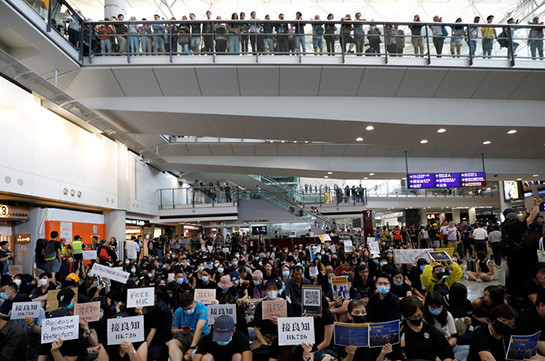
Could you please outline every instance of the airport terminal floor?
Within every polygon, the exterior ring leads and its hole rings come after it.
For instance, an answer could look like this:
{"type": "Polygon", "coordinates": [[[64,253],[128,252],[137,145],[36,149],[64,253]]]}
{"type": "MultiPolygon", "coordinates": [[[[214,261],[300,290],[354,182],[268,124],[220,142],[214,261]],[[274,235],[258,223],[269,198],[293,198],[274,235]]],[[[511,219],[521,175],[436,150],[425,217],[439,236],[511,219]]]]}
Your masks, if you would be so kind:
{"type": "Polygon", "coordinates": [[[543,51],[545,1],[397,0],[252,1],[36,0],[0,0],[0,361],[545,361],[545,143],[545,65],[543,51]]]}

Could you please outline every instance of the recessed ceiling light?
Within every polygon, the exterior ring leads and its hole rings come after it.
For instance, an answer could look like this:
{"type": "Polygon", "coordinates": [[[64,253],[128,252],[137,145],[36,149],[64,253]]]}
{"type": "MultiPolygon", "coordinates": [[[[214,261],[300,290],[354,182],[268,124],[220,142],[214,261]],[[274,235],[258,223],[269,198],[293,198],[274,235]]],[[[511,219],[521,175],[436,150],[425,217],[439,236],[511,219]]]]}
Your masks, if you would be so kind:
{"type": "Polygon", "coordinates": [[[370,125],[365,128],[367,131],[371,131],[374,130],[374,126],[370,125]]]}
{"type": "Polygon", "coordinates": [[[511,134],[509,135],[517,133],[517,130],[512,129],[508,131],[507,134],[511,134]]]}
{"type": "Polygon", "coordinates": [[[326,179],[330,177],[326,176],[328,175],[324,176],[325,179],[326,177],[326,179]]]}
{"type": "Polygon", "coordinates": [[[275,141],[271,140],[268,142],[272,143],[275,141]]]}
{"type": "Polygon", "coordinates": [[[515,180],[520,181],[522,180],[522,178],[518,178],[515,180]]]}
{"type": "Polygon", "coordinates": [[[367,177],[362,178],[365,180],[366,180],[369,178],[367,177]]]}
{"type": "Polygon", "coordinates": [[[446,132],[446,129],[445,128],[441,128],[437,130],[437,133],[442,133],[446,132]]]}
{"type": "Polygon", "coordinates": [[[481,144],[485,145],[488,145],[492,143],[491,141],[487,140],[488,141],[485,141],[481,144]]]}
{"type": "Polygon", "coordinates": [[[371,176],[374,176],[376,174],[372,172],[368,174],[371,176]]]}
{"type": "Polygon", "coordinates": [[[540,175],[538,174],[534,174],[533,177],[538,177],[540,175]]]}
{"type": "Polygon", "coordinates": [[[427,144],[428,142],[428,140],[424,139],[419,142],[422,144],[427,144]]]}
{"type": "Polygon", "coordinates": [[[297,143],[297,141],[294,141],[294,143],[297,143]]]}
{"type": "Polygon", "coordinates": [[[333,173],[330,171],[326,174],[331,175],[333,173]]]}
{"type": "Polygon", "coordinates": [[[359,142],[363,141],[363,138],[361,137],[359,137],[355,139],[357,140],[355,141],[359,142]]]}
{"type": "Polygon", "coordinates": [[[285,140],[282,140],[281,143],[285,143],[285,140]]]}
{"type": "Polygon", "coordinates": [[[406,180],[408,178],[404,177],[403,176],[402,180],[406,180]]]}
{"type": "Polygon", "coordinates": [[[305,143],[309,143],[309,141],[305,141],[305,143]]]}

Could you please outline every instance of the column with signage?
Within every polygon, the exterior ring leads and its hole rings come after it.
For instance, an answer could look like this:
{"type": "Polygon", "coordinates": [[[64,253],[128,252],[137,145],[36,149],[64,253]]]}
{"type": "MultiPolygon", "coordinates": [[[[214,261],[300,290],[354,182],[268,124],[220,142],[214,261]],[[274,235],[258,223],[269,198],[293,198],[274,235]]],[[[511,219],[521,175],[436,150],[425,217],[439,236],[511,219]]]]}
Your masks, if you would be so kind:
{"type": "Polygon", "coordinates": [[[125,219],[126,215],[126,211],[122,210],[115,210],[105,214],[105,222],[106,238],[110,239],[114,236],[117,242],[118,248],[117,254],[119,259],[124,259],[124,245],[126,230],[125,219]]]}

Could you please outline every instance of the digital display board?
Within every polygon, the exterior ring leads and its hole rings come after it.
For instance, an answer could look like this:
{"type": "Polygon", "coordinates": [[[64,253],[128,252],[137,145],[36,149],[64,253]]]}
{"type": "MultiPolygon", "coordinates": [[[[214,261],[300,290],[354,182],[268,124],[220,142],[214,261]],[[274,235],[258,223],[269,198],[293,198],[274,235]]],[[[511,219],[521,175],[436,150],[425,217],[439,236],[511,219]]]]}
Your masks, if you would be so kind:
{"type": "Polygon", "coordinates": [[[486,176],[484,172],[469,172],[465,173],[440,173],[432,174],[428,173],[420,174],[408,174],[408,185],[409,189],[423,189],[444,188],[473,187],[486,186],[486,176]]]}

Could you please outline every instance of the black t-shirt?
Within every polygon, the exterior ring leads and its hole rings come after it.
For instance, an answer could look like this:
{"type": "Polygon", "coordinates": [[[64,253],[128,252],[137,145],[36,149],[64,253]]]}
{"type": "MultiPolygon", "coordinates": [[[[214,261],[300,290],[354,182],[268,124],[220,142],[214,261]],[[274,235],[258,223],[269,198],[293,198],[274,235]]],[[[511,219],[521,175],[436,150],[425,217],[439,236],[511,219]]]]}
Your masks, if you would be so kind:
{"type": "Polygon", "coordinates": [[[314,345],[318,345],[324,341],[325,335],[325,326],[333,325],[335,321],[334,317],[330,310],[326,308],[322,308],[322,316],[314,318],[315,341],[314,345]]]}
{"type": "Polygon", "coordinates": [[[394,345],[393,353],[387,356],[392,360],[414,359],[429,360],[435,360],[437,356],[442,360],[449,358],[454,359],[453,350],[441,331],[424,321],[420,332],[414,332],[404,321],[401,326],[400,333],[400,344],[394,345]]]}
{"type": "Polygon", "coordinates": [[[35,261],[37,265],[40,265],[45,263],[46,262],[42,253],[44,252],[45,246],[47,242],[45,239],[41,239],[37,241],[35,253],[35,261]]]}
{"type": "Polygon", "coordinates": [[[361,296],[361,298],[368,298],[372,296],[375,292],[375,285],[371,278],[369,277],[368,277],[366,282],[363,282],[363,280],[360,275],[356,275],[354,278],[353,287],[357,289],[361,296]]]}
{"type": "Polygon", "coordinates": [[[504,361],[506,356],[506,351],[507,347],[506,344],[509,340],[509,338],[505,339],[505,337],[500,338],[499,340],[492,336],[488,326],[480,326],[473,333],[471,341],[469,353],[466,361],[482,361],[478,353],[482,351],[486,351],[490,352],[496,361],[504,361]]]}
{"type": "Polygon", "coordinates": [[[524,284],[524,294],[527,296],[534,294],[536,294],[543,288],[538,285],[535,283],[533,278],[529,278],[531,279],[526,280],[524,284]]]}
{"type": "Polygon", "coordinates": [[[404,283],[400,286],[398,286],[394,284],[391,285],[390,292],[400,298],[406,297],[407,292],[411,291],[411,285],[410,287],[407,283],[403,282],[404,283]]]}
{"type": "Polygon", "coordinates": [[[196,281],[196,287],[194,288],[201,289],[215,289],[217,288],[217,284],[215,282],[211,281],[209,281],[209,283],[205,285],[203,281],[202,280],[197,278],[196,281]]]}
{"type": "Polygon", "coordinates": [[[231,361],[234,354],[239,353],[241,354],[246,351],[250,351],[249,339],[242,333],[235,330],[231,341],[226,346],[222,346],[213,341],[213,332],[211,332],[207,335],[202,337],[199,342],[196,352],[196,354],[204,355],[208,353],[212,355],[215,361],[231,361]]]}
{"type": "MultiPolygon", "coordinates": [[[[539,331],[545,329],[545,320],[540,316],[535,307],[531,307],[520,314],[520,316],[517,321],[517,328],[515,334],[518,335],[530,335],[534,334],[539,331]]],[[[543,331],[540,335],[540,340],[545,342],[545,334],[543,331]]]]}
{"type": "Polygon", "coordinates": [[[382,301],[379,294],[375,294],[370,297],[367,308],[367,313],[369,318],[369,322],[383,322],[396,320],[401,319],[401,316],[399,308],[399,298],[395,295],[390,292],[386,296],[382,301]]]}
{"type": "MultiPolygon", "coordinates": [[[[260,328],[260,332],[263,334],[271,334],[278,335],[278,327],[270,320],[262,318],[262,302],[259,302],[256,307],[254,318],[254,327],[260,328]]],[[[292,306],[292,304],[286,301],[287,303],[287,316],[292,317],[299,316],[301,312],[296,312],[292,306]]],[[[276,300],[281,300],[281,298],[277,298],[276,300]]]]}

